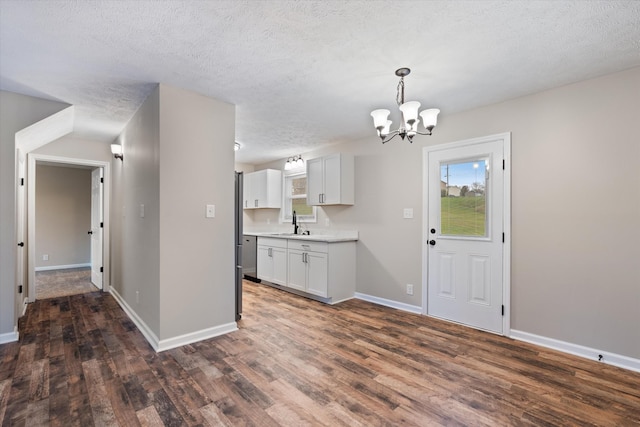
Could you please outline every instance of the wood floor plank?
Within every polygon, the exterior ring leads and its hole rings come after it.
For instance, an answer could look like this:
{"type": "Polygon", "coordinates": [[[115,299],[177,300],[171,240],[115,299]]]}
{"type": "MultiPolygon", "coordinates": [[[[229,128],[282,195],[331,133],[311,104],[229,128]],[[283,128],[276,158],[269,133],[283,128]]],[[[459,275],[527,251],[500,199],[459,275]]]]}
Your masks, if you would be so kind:
{"type": "Polygon", "coordinates": [[[29,305],[19,323],[20,342],[0,345],[0,425],[90,426],[95,425],[134,426],[354,426],[554,426],[559,425],[640,426],[640,374],[428,317],[402,312],[355,299],[331,306],[297,296],[263,285],[244,281],[244,311],[238,331],[156,354],[110,294],[98,292],[41,300],[29,305]]]}

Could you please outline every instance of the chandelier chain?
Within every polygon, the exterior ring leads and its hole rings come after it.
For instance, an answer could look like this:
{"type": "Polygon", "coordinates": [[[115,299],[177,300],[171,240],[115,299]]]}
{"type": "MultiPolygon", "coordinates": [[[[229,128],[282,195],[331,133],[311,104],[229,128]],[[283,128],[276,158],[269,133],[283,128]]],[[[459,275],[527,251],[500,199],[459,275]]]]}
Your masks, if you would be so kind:
{"type": "Polygon", "coordinates": [[[397,105],[400,106],[404,103],[404,77],[401,77],[397,87],[397,93],[396,97],[397,105]]]}

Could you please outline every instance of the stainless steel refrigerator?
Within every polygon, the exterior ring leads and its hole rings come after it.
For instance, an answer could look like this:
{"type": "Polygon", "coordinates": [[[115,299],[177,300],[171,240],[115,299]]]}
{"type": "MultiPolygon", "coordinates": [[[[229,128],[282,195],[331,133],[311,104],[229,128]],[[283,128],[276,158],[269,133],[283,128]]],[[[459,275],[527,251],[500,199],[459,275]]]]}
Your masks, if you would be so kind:
{"type": "Polygon", "coordinates": [[[241,319],[242,311],[242,277],[243,279],[242,267],[243,223],[243,172],[235,172],[235,249],[235,263],[236,267],[235,272],[235,301],[236,321],[241,319]]]}

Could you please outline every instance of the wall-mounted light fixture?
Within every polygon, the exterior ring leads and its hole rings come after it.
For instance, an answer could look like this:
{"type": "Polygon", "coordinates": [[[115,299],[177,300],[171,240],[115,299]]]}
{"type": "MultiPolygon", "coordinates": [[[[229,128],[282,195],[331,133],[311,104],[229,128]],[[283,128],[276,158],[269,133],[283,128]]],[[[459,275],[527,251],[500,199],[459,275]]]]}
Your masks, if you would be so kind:
{"type": "Polygon", "coordinates": [[[234,145],[234,151],[238,151],[241,147],[241,144],[237,142],[235,142],[234,145]]]}
{"type": "Polygon", "coordinates": [[[115,158],[120,160],[123,161],[123,150],[122,145],[118,144],[111,144],[111,151],[115,158]]]}
{"type": "Polygon", "coordinates": [[[287,170],[296,169],[304,167],[305,163],[301,155],[299,155],[292,157],[288,158],[285,164],[284,169],[287,170]]]}

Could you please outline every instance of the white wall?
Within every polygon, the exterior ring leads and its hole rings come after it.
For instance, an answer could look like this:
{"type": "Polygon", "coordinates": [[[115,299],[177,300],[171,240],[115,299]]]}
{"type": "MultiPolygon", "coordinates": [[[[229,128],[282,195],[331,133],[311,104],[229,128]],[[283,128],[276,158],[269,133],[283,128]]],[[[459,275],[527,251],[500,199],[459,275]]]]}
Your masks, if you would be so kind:
{"type": "MultiPolygon", "coordinates": [[[[357,251],[357,291],[413,305],[421,305],[420,285],[412,297],[405,294],[405,283],[421,284],[422,222],[422,147],[504,132],[512,132],[512,256],[511,329],[640,359],[640,179],[640,146],[637,123],[640,116],[640,68],[625,71],[462,113],[448,115],[443,111],[433,137],[416,137],[413,144],[396,140],[383,146],[375,136],[338,145],[326,150],[303,154],[305,160],[334,150],[356,155],[356,204],[352,207],[320,207],[317,228],[323,228],[325,218],[330,218],[334,228],[358,228],[360,235],[357,251]],[[414,220],[402,219],[404,207],[414,208],[414,220]]],[[[264,226],[267,220],[277,221],[278,211],[264,210],[254,215],[254,226],[264,226]]],[[[282,168],[282,161],[257,166],[282,168]]]]}
{"type": "MultiPolygon", "coordinates": [[[[59,102],[40,99],[4,91],[0,91],[0,342],[13,337],[17,322],[15,307],[16,295],[16,259],[17,249],[16,234],[15,187],[16,183],[15,168],[15,133],[69,106],[59,102]]],[[[22,248],[26,260],[27,247],[22,248]]]]}
{"type": "Polygon", "coordinates": [[[50,267],[86,264],[91,263],[91,256],[90,237],[87,233],[91,226],[91,170],[87,169],[42,165],[37,165],[36,170],[36,214],[35,222],[36,228],[35,267],[50,267]],[[42,259],[46,253],[48,260],[42,259]]]}

